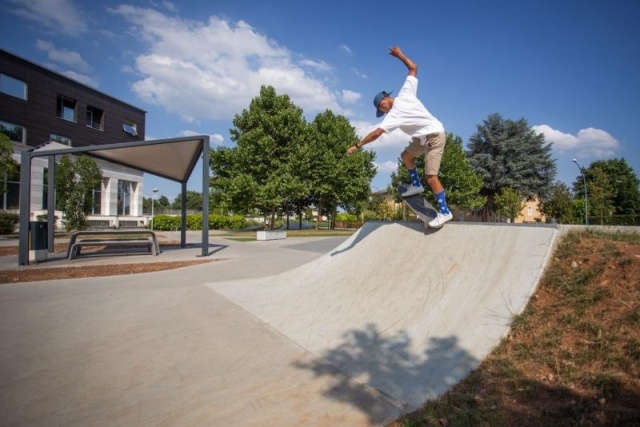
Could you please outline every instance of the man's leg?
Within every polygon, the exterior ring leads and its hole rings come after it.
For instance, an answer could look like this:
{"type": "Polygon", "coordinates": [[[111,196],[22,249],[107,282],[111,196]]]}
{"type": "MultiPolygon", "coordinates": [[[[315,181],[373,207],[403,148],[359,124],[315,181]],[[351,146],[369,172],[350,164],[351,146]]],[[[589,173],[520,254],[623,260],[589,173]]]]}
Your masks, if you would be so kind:
{"type": "Polygon", "coordinates": [[[415,159],[416,155],[405,149],[401,155],[403,162],[408,171],[411,183],[412,186],[417,187],[421,187],[420,179],[416,168],[415,159]]]}
{"type": "Polygon", "coordinates": [[[452,215],[448,207],[446,200],[445,190],[438,177],[439,170],[443,155],[446,142],[446,134],[443,132],[436,135],[429,135],[427,139],[427,151],[425,157],[425,166],[426,180],[434,194],[438,205],[439,213],[437,217],[428,224],[432,227],[439,227],[448,221],[452,219],[452,215]]]}

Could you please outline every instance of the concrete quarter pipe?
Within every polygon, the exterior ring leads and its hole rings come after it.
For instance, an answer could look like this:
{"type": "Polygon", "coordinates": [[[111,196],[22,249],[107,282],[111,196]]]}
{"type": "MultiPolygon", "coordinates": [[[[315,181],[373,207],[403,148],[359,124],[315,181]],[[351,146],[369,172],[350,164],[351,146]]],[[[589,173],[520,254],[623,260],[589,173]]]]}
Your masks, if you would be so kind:
{"type": "Polygon", "coordinates": [[[333,385],[323,392],[325,397],[359,408],[373,424],[384,424],[421,406],[426,400],[437,397],[466,376],[492,349],[506,333],[512,317],[522,311],[535,288],[552,251],[557,232],[556,228],[541,226],[466,224],[452,223],[437,231],[425,231],[421,223],[374,223],[367,224],[339,247],[318,259],[288,272],[266,278],[207,284],[210,288],[313,355],[304,361],[292,361],[293,368],[312,371],[316,377],[334,377],[333,385]]]}

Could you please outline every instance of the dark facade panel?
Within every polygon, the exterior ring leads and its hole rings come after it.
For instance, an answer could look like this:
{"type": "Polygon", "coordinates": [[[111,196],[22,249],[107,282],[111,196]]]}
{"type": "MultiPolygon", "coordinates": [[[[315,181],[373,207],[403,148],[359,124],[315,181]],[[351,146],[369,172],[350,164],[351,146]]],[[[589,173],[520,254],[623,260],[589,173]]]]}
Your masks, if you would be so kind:
{"type": "Polygon", "coordinates": [[[27,101],[4,93],[0,93],[0,120],[25,127],[27,131],[27,146],[37,146],[50,140],[50,135],[54,134],[70,138],[74,147],[137,141],[143,141],[145,134],[145,111],[109,96],[96,90],[0,49],[0,73],[4,74],[27,83],[27,101]],[[75,122],[58,117],[59,101],[62,97],[75,102],[75,122]],[[124,123],[136,123],[137,137],[128,133],[123,130],[124,123]],[[87,121],[87,109],[92,111],[93,121],[87,121]]]}

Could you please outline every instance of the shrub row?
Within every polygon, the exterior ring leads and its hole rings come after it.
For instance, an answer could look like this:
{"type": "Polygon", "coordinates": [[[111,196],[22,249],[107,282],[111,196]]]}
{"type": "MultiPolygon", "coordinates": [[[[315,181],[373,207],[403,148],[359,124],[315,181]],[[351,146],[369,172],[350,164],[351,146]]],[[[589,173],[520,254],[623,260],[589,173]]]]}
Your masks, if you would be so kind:
{"type": "MultiPolygon", "coordinates": [[[[214,214],[209,214],[208,219],[209,229],[226,230],[235,230],[245,228],[247,224],[245,218],[239,215],[229,216],[214,214]]],[[[163,230],[167,231],[180,229],[181,220],[181,216],[155,215],[153,221],[153,226],[154,230],[163,230]]],[[[202,214],[193,214],[186,217],[186,225],[188,230],[202,230],[202,214]]]]}
{"type": "Polygon", "coordinates": [[[0,234],[4,235],[6,234],[10,234],[14,232],[15,228],[19,221],[19,217],[17,214],[13,213],[4,212],[0,212],[0,234]]]}

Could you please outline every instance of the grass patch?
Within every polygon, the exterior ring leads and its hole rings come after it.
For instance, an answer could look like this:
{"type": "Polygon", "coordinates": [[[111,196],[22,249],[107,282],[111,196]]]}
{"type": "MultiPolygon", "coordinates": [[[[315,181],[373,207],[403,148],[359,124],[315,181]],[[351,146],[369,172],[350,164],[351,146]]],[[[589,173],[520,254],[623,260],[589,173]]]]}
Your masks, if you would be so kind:
{"type": "Polygon", "coordinates": [[[423,408],[398,420],[396,426],[449,426],[640,425],[640,297],[640,234],[605,233],[590,230],[570,233],[559,243],[536,293],[522,314],[514,316],[509,336],[464,380],[438,399],[426,403],[423,408]]]}

